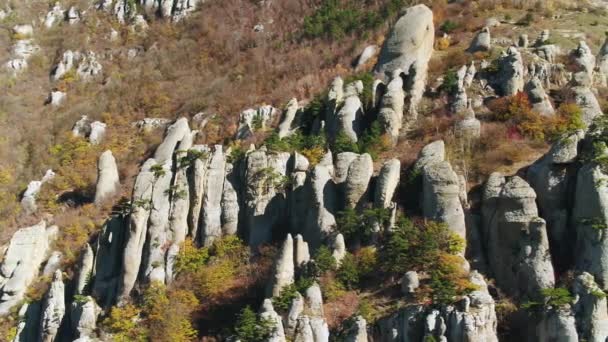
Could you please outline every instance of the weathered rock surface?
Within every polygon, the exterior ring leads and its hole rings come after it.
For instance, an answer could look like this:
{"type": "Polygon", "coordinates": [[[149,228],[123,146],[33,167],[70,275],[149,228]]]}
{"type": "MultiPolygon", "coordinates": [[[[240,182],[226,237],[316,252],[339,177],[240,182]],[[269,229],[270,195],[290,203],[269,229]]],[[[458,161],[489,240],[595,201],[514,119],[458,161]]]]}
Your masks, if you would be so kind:
{"type": "Polygon", "coordinates": [[[491,49],[491,36],[489,27],[484,27],[475,37],[472,42],[468,50],[469,52],[490,51],[491,49]]]}
{"type": "Polygon", "coordinates": [[[21,205],[24,210],[26,214],[31,214],[37,211],[36,198],[40,190],[42,185],[46,182],[51,180],[55,177],[55,173],[49,169],[40,181],[31,181],[26,189],[23,194],[21,205]]]}
{"type": "Polygon", "coordinates": [[[1,292],[0,303],[0,315],[4,315],[8,314],[13,306],[21,302],[29,285],[35,280],[38,274],[40,267],[48,256],[50,246],[57,234],[58,228],[54,226],[47,228],[46,223],[43,221],[38,224],[33,226],[21,229],[15,232],[5,252],[0,269],[0,288],[1,292]]]}
{"type": "Polygon", "coordinates": [[[599,286],[596,283],[592,275],[584,272],[576,277],[573,284],[573,293],[577,298],[573,308],[577,324],[578,334],[580,338],[589,341],[605,341],[608,337],[608,312],[606,298],[599,286]]]}
{"type": "Polygon", "coordinates": [[[575,320],[569,307],[565,308],[552,308],[545,312],[541,321],[536,330],[539,341],[553,341],[574,342],[578,342],[579,340],[575,324],[575,320]]]}
{"type": "Polygon", "coordinates": [[[252,136],[257,129],[265,129],[268,124],[274,119],[278,112],[274,107],[268,105],[257,108],[257,110],[253,109],[248,109],[241,112],[239,119],[239,126],[235,138],[238,139],[245,139],[252,136]]]}
{"type": "Polygon", "coordinates": [[[392,201],[400,179],[401,169],[401,162],[397,159],[390,159],[383,164],[376,181],[374,196],[374,206],[377,208],[382,208],[386,209],[391,207],[392,201]]]}
{"type": "Polygon", "coordinates": [[[380,98],[380,110],[378,116],[378,121],[382,127],[384,132],[388,133],[391,136],[393,143],[396,143],[403,125],[403,117],[404,113],[405,97],[403,73],[401,69],[393,70],[392,78],[386,87],[386,91],[380,98]]]}
{"type": "Polygon", "coordinates": [[[97,326],[97,319],[101,312],[101,308],[97,305],[92,297],[88,296],[82,301],[76,301],[72,302],[70,310],[70,315],[71,327],[75,337],[78,338],[90,338],[94,337],[97,326]]]}
{"type": "Polygon", "coordinates": [[[117,193],[120,188],[120,183],[118,171],[115,158],[110,150],[107,150],[100,155],[98,162],[98,172],[96,188],[94,201],[96,204],[100,204],[117,193]]]}
{"type": "Polygon", "coordinates": [[[552,116],[555,114],[555,110],[553,106],[549,97],[545,91],[539,78],[533,78],[526,84],[525,89],[533,109],[535,111],[542,115],[547,116],[552,116]]]}
{"type": "Polygon", "coordinates": [[[531,298],[538,298],[541,289],[553,287],[555,279],[550,253],[545,221],[538,216],[535,192],[524,180],[517,176],[511,178],[500,188],[495,187],[500,184],[496,176],[494,180],[486,185],[484,200],[491,200],[484,209],[486,217],[484,221],[488,226],[484,228],[487,237],[486,248],[488,255],[488,261],[498,285],[509,294],[531,298]],[[499,189],[499,194],[494,193],[499,189]]]}
{"type": "Polygon", "coordinates": [[[62,277],[61,271],[57,270],[54,275],[53,280],[43,302],[40,323],[40,341],[45,342],[53,342],[55,339],[62,323],[66,312],[65,301],[65,288],[62,277]]]}
{"type": "Polygon", "coordinates": [[[379,74],[392,75],[395,70],[402,69],[407,76],[409,88],[405,90],[409,96],[408,117],[406,121],[414,120],[417,115],[417,107],[422,97],[426,83],[428,64],[433,51],[435,33],[434,28],[432,11],[424,5],[417,5],[407,9],[404,15],[397,21],[385,42],[381,50],[375,70],[379,74]]]}
{"type": "Polygon", "coordinates": [[[294,246],[291,234],[288,234],[284,242],[278,259],[275,264],[274,275],[269,293],[270,296],[275,297],[279,296],[284,288],[292,284],[293,284],[295,278],[294,257],[294,246]]]}
{"type": "Polygon", "coordinates": [[[296,98],[292,98],[288,103],[284,112],[282,120],[278,128],[278,132],[279,138],[283,138],[291,134],[298,128],[296,124],[296,115],[299,109],[300,109],[296,98]]]}
{"type": "Polygon", "coordinates": [[[373,160],[369,154],[366,153],[359,156],[353,160],[349,167],[345,183],[345,208],[360,208],[367,200],[369,183],[373,174],[373,160]]]}
{"type": "Polygon", "coordinates": [[[499,71],[496,83],[504,96],[512,96],[524,90],[524,75],[525,71],[522,57],[519,51],[514,47],[509,47],[507,51],[499,60],[499,71]]]}

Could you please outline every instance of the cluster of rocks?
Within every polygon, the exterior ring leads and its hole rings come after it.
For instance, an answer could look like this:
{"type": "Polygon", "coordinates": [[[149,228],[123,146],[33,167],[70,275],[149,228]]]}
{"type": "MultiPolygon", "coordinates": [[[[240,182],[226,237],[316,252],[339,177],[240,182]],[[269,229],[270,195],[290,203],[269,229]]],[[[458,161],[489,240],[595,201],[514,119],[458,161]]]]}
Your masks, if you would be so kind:
{"type": "Polygon", "coordinates": [[[120,23],[133,22],[137,25],[137,21],[145,23],[144,15],[138,13],[138,8],[142,8],[142,13],[149,16],[157,16],[161,18],[165,18],[175,22],[179,21],[195,10],[199,4],[201,4],[206,0],[166,0],[162,1],[152,0],[138,0],[134,1],[124,0],[100,0],[97,5],[98,9],[108,12],[115,16],[120,23]]]}
{"type": "Polygon", "coordinates": [[[98,62],[96,54],[91,51],[84,53],[68,50],[63,53],[61,58],[51,71],[51,81],[58,81],[62,79],[71,72],[75,72],[74,76],[81,80],[88,80],[96,76],[100,75],[103,69],[102,65],[98,62]]]}
{"type": "Polygon", "coordinates": [[[57,1],[46,15],[44,21],[44,25],[47,29],[51,28],[61,22],[64,21],[68,22],[71,25],[79,22],[81,18],[81,14],[80,10],[76,7],[72,6],[67,10],[63,9],[58,1],[57,1]]]}
{"type": "Polygon", "coordinates": [[[39,51],[39,46],[35,44],[32,38],[33,34],[33,29],[32,25],[27,24],[23,25],[15,25],[12,29],[13,44],[11,48],[11,58],[6,62],[5,67],[14,75],[15,75],[27,68],[30,57],[39,51]]]}
{"type": "Polygon", "coordinates": [[[87,115],[83,115],[74,125],[72,129],[72,136],[77,137],[84,138],[88,140],[91,144],[96,145],[100,144],[103,140],[106,133],[106,124],[102,122],[98,121],[92,121],[87,115]]]}
{"type": "Polygon", "coordinates": [[[49,169],[45,174],[41,180],[35,180],[30,182],[27,187],[22,196],[21,205],[24,210],[26,214],[31,214],[37,211],[36,198],[43,184],[51,180],[55,177],[55,173],[49,169]]]}

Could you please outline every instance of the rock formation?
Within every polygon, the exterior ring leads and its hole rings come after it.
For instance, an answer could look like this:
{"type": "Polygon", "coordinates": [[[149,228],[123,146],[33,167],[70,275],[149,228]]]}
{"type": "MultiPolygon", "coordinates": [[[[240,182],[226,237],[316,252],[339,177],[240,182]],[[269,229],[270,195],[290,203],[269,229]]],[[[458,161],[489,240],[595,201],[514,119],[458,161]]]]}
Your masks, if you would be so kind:
{"type": "Polygon", "coordinates": [[[409,98],[408,114],[406,121],[415,120],[417,111],[417,107],[422,97],[426,83],[428,64],[433,51],[435,33],[434,28],[432,11],[424,5],[417,5],[407,9],[404,15],[397,21],[385,42],[381,50],[375,70],[379,74],[392,75],[395,70],[402,69],[408,79],[406,91],[409,98]]]}
{"type": "Polygon", "coordinates": [[[116,194],[120,187],[119,176],[115,158],[110,150],[103,152],[99,158],[98,165],[98,174],[94,202],[97,204],[101,204],[108,198],[116,194]]]}
{"type": "Polygon", "coordinates": [[[491,49],[491,36],[489,27],[484,27],[475,37],[472,42],[468,50],[469,52],[490,51],[491,49]]]}

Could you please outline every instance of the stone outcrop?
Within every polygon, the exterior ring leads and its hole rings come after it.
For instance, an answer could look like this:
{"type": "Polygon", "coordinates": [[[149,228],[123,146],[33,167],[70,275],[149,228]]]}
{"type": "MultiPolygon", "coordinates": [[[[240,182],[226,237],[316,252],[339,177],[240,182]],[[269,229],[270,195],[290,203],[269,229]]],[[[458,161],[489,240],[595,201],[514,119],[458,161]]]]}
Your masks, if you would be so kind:
{"type": "Polygon", "coordinates": [[[56,236],[58,229],[55,225],[47,228],[46,223],[43,221],[38,224],[33,226],[21,229],[15,232],[4,254],[0,268],[0,289],[1,293],[0,302],[0,315],[5,315],[9,313],[12,307],[21,302],[24,297],[26,289],[37,277],[41,266],[48,256],[50,247],[56,236]]]}
{"type": "Polygon", "coordinates": [[[602,45],[598,53],[596,60],[597,63],[596,68],[597,74],[599,78],[599,84],[603,86],[608,86],[608,37],[602,45]]]}
{"type": "Polygon", "coordinates": [[[55,23],[63,21],[65,14],[64,16],[64,11],[59,2],[56,2],[54,6],[51,9],[46,15],[44,22],[44,26],[48,29],[53,27],[55,23]]]}
{"type": "Polygon", "coordinates": [[[574,102],[581,108],[583,122],[587,125],[591,124],[594,118],[603,115],[601,107],[591,87],[592,82],[588,73],[584,72],[579,72],[574,74],[571,81],[572,85],[572,90],[574,94],[574,102]]]}
{"type": "Polygon", "coordinates": [[[432,338],[437,341],[453,341],[457,342],[480,341],[497,342],[497,320],[494,301],[488,292],[487,286],[482,276],[473,271],[470,276],[473,283],[477,285],[479,289],[466,296],[461,302],[453,306],[444,305],[437,309],[432,309],[423,305],[410,305],[389,316],[380,319],[374,332],[373,341],[421,341],[427,338],[432,338]]]}
{"type": "Polygon", "coordinates": [[[469,46],[468,51],[472,53],[482,51],[491,51],[491,36],[489,27],[484,27],[475,37],[469,46]]]}
{"type": "Polygon", "coordinates": [[[101,313],[101,308],[97,305],[92,297],[88,296],[80,301],[75,301],[71,304],[70,311],[71,328],[75,338],[85,339],[88,338],[93,339],[97,328],[97,321],[98,317],[101,313]]]}
{"type": "Polygon", "coordinates": [[[417,5],[407,9],[403,15],[396,23],[382,47],[375,70],[379,74],[390,76],[395,70],[400,69],[404,72],[408,81],[406,90],[409,100],[409,105],[406,110],[408,117],[406,121],[415,120],[417,115],[417,107],[422,97],[426,83],[428,64],[433,51],[435,33],[434,28],[432,11],[424,5],[417,5]]]}
{"type": "Polygon", "coordinates": [[[37,211],[36,198],[43,184],[51,180],[55,177],[55,173],[50,169],[46,171],[46,172],[42,179],[38,181],[31,181],[24,192],[21,202],[21,205],[24,210],[26,214],[31,214],[37,211]]]}
{"type": "Polygon", "coordinates": [[[266,340],[269,342],[282,342],[286,341],[285,336],[282,319],[281,318],[274,309],[272,303],[271,299],[265,299],[263,303],[260,315],[262,319],[268,320],[273,328],[274,328],[271,336],[266,340]]]}
{"type": "Polygon", "coordinates": [[[288,103],[284,111],[282,120],[278,128],[278,132],[279,138],[283,138],[291,134],[298,128],[296,118],[297,114],[300,109],[298,102],[296,98],[292,98],[288,103]]]}
{"type": "Polygon", "coordinates": [[[572,292],[577,297],[573,308],[577,324],[578,334],[580,338],[589,341],[605,341],[608,337],[608,310],[605,296],[600,288],[596,283],[593,276],[588,273],[582,273],[575,278],[572,288],[572,292]]]}
{"type": "Polygon", "coordinates": [[[345,341],[348,342],[368,342],[367,323],[365,319],[361,316],[357,316],[354,321],[351,327],[346,336],[345,341]]]}
{"type": "Polygon", "coordinates": [[[334,258],[338,267],[341,263],[341,262],[345,257],[347,253],[346,248],[346,247],[343,235],[340,233],[336,235],[333,245],[333,250],[332,255],[334,258]]]}
{"type": "Polygon", "coordinates": [[[265,129],[270,122],[276,117],[278,110],[271,106],[267,105],[258,108],[257,110],[253,109],[247,109],[240,113],[239,120],[239,126],[235,138],[238,139],[245,139],[251,137],[257,129],[265,129]]]}
{"type": "Polygon", "coordinates": [[[310,246],[312,250],[316,250],[324,239],[333,232],[336,221],[334,214],[336,209],[336,199],[335,186],[332,179],[333,166],[322,164],[317,164],[313,169],[310,176],[307,180],[306,188],[310,189],[310,196],[309,209],[305,217],[304,226],[301,233],[310,246]]]}
{"type": "Polygon", "coordinates": [[[79,264],[78,271],[78,275],[76,281],[75,294],[81,295],[85,293],[85,290],[89,290],[87,287],[91,285],[91,279],[93,278],[94,262],[95,255],[91,246],[88,243],[83,250],[79,264]]]}
{"type": "Polygon", "coordinates": [[[384,132],[388,133],[391,136],[393,143],[396,143],[403,125],[403,120],[405,100],[404,81],[403,73],[401,69],[393,71],[392,77],[385,90],[384,94],[379,98],[380,103],[378,117],[378,121],[382,127],[384,132]]]}
{"type": "Polygon", "coordinates": [[[110,150],[107,150],[100,155],[97,168],[98,168],[98,172],[96,188],[94,201],[96,204],[100,204],[117,193],[120,188],[120,183],[118,171],[115,158],[110,150]]]}
{"type": "Polygon", "coordinates": [[[554,143],[550,151],[528,168],[526,178],[537,194],[537,201],[540,214],[547,222],[547,230],[553,254],[559,260],[569,260],[571,255],[571,242],[575,237],[575,232],[571,230],[569,226],[573,195],[572,191],[576,182],[575,174],[579,143],[584,136],[580,130],[578,133],[563,138],[554,143]]]}
{"type": "Polygon", "coordinates": [[[345,208],[361,208],[363,204],[367,202],[368,191],[369,183],[373,174],[373,160],[369,154],[365,153],[355,158],[350,165],[348,171],[345,183],[345,208]]]}
{"type": "Polygon", "coordinates": [[[359,56],[355,67],[357,69],[361,68],[363,66],[374,57],[377,53],[379,49],[378,46],[374,45],[370,45],[366,47],[365,48],[359,56]]]}
{"type": "Polygon", "coordinates": [[[512,96],[524,90],[524,75],[525,71],[521,53],[514,47],[509,47],[506,52],[499,60],[499,70],[497,83],[501,91],[504,96],[512,96]]]}
{"type": "Polygon", "coordinates": [[[65,288],[62,277],[62,272],[58,269],[55,273],[49,289],[43,301],[40,322],[40,341],[45,342],[53,342],[61,326],[66,313],[65,300],[65,288]]]}
{"type": "Polygon", "coordinates": [[[576,189],[572,214],[572,221],[577,232],[576,257],[576,267],[580,270],[590,273],[604,290],[608,287],[608,241],[605,237],[608,211],[605,204],[608,199],[608,185],[606,181],[607,177],[600,165],[589,163],[582,166],[577,173],[576,189]]]}
{"type": "Polygon", "coordinates": [[[569,307],[562,308],[556,307],[554,308],[550,308],[543,313],[543,318],[537,327],[536,331],[538,339],[538,341],[554,341],[575,342],[579,341],[578,335],[576,329],[574,317],[569,307]]]}
{"type": "Polygon", "coordinates": [[[295,270],[294,265],[294,246],[291,234],[288,234],[284,242],[278,259],[275,265],[274,275],[269,292],[269,296],[275,297],[280,295],[282,290],[286,287],[294,283],[295,270]]]}
{"type": "Polygon", "coordinates": [[[456,122],[455,127],[455,132],[457,136],[467,139],[476,139],[480,137],[481,133],[481,122],[476,118],[471,99],[468,99],[467,103],[466,108],[461,114],[462,118],[456,122]]]}
{"type": "Polygon", "coordinates": [[[492,180],[487,182],[484,194],[483,222],[486,241],[487,258],[497,283],[503,290],[512,295],[531,298],[538,298],[541,289],[553,287],[555,279],[550,253],[545,221],[539,217],[536,202],[536,193],[524,180],[517,176],[512,177],[506,181],[499,175],[493,175],[492,180]]]}
{"type": "MultiPolygon", "coordinates": [[[[111,217],[104,225],[97,239],[95,246],[95,254],[94,267],[92,271],[92,280],[91,293],[102,307],[106,308],[113,304],[122,285],[123,253],[127,252],[125,245],[127,230],[126,232],[127,224],[123,218],[119,217],[111,217]]],[[[131,273],[134,265],[130,265],[130,271],[131,273]]],[[[134,258],[127,260],[135,263],[134,258]]],[[[134,246],[130,246],[132,251],[134,246]]]]}
{"type": "Polygon", "coordinates": [[[553,106],[549,97],[545,91],[539,78],[534,77],[526,84],[525,89],[531,104],[534,111],[542,115],[547,116],[552,116],[555,114],[555,110],[553,106]]]}
{"type": "Polygon", "coordinates": [[[399,184],[401,171],[401,162],[397,159],[390,159],[383,164],[377,177],[374,195],[374,207],[387,209],[392,206],[394,194],[399,184]]]}
{"type": "Polygon", "coordinates": [[[440,151],[435,155],[435,148],[439,149],[443,146],[443,142],[439,143],[435,142],[434,145],[427,145],[421,152],[415,167],[420,167],[422,174],[422,210],[425,217],[436,221],[446,223],[450,229],[462,237],[466,239],[466,231],[464,211],[459,198],[460,192],[458,176],[453,170],[449,162],[439,158],[444,156],[440,151]]]}
{"type": "Polygon", "coordinates": [[[574,62],[580,69],[580,71],[584,72],[588,75],[590,79],[593,79],[593,72],[595,68],[596,64],[596,59],[591,50],[585,41],[580,41],[576,49],[572,51],[572,57],[574,62]]]}

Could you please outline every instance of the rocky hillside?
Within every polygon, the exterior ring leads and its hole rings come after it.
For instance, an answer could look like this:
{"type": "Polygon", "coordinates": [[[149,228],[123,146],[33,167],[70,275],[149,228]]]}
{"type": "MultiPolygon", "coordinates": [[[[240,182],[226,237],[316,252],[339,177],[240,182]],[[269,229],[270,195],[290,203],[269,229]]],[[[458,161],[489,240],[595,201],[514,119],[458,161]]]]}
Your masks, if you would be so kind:
{"type": "Polygon", "coordinates": [[[0,64],[0,341],[240,341],[244,342],[407,341],[608,341],[608,121],[602,112],[608,108],[608,19],[604,2],[562,1],[387,1],[323,0],[314,1],[70,0],[56,1],[0,1],[0,64]]]}

